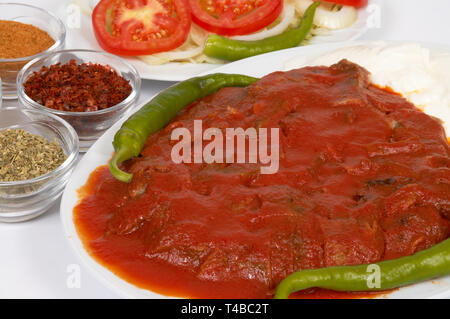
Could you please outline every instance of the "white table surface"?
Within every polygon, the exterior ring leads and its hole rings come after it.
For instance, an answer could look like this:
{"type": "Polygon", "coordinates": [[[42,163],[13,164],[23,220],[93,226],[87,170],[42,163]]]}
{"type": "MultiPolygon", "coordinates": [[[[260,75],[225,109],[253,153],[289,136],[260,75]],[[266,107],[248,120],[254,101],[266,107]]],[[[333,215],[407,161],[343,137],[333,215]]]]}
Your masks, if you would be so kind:
{"type": "MultiPolygon", "coordinates": [[[[59,215],[59,200],[47,213],[36,219],[27,222],[15,224],[0,224],[0,298],[119,298],[116,294],[107,289],[88,272],[82,265],[64,237],[59,215]],[[68,284],[72,277],[73,273],[79,267],[80,273],[80,287],[71,288],[68,284]]],[[[450,9],[450,0],[383,0],[384,4],[379,28],[370,29],[360,40],[374,40],[419,41],[442,43],[450,45],[450,20],[448,16],[450,9]]],[[[169,86],[171,82],[164,82],[143,80],[140,102],[145,101],[159,91],[169,86]]],[[[44,7],[58,15],[64,11],[64,6],[69,2],[58,0],[49,1],[31,0],[24,0],[20,2],[33,4],[44,7]]],[[[5,105],[12,103],[8,101],[5,105]]]]}

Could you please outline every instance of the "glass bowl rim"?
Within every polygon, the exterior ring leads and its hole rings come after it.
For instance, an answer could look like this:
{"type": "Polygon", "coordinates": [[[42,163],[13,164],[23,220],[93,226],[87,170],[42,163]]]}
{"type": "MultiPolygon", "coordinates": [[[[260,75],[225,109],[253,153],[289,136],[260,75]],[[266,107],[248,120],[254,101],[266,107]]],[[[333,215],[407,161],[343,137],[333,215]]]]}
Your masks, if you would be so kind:
{"type": "Polygon", "coordinates": [[[32,5],[22,3],[8,2],[4,3],[0,3],[0,7],[1,6],[13,5],[26,7],[40,11],[48,15],[56,21],[61,30],[61,34],[58,39],[55,39],[55,43],[50,47],[44,51],[38,53],[30,56],[9,59],[5,58],[0,58],[0,63],[4,63],[23,62],[31,60],[42,57],[50,53],[59,48],[64,44],[66,36],[66,29],[64,23],[55,15],[49,11],[39,7],[32,5]]]}
{"type": "MultiPolygon", "coordinates": [[[[78,157],[79,147],[79,141],[77,133],[71,125],[63,119],[55,115],[44,112],[39,110],[23,109],[15,107],[5,107],[0,109],[0,113],[4,111],[30,112],[49,117],[55,120],[63,125],[65,129],[67,129],[70,135],[74,142],[72,147],[69,150],[70,154],[68,154],[67,159],[59,166],[55,169],[47,173],[31,179],[5,182],[0,182],[0,187],[11,186],[25,186],[29,184],[37,183],[45,180],[53,176],[58,176],[60,172],[63,172],[70,168],[75,164],[78,157]]],[[[14,124],[14,126],[19,124],[14,124]]]]}
{"type": "Polygon", "coordinates": [[[105,114],[120,109],[125,105],[130,104],[138,98],[141,85],[141,79],[139,74],[135,67],[121,57],[102,51],[86,49],[68,49],[64,50],[60,50],[52,52],[44,56],[36,58],[30,61],[22,68],[17,76],[16,83],[19,98],[23,99],[34,108],[37,109],[54,114],[65,116],[76,116],[89,117],[89,116],[105,114]],[[87,112],[76,112],[56,110],[45,106],[31,99],[25,92],[23,85],[26,79],[24,79],[25,74],[31,66],[41,60],[46,59],[58,54],[65,53],[74,53],[72,52],[91,53],[100,54],[111,58],[125,65],[132,74],[136,85],[132,87],[132,92],[121,102],[105,109],[87,112]]]}

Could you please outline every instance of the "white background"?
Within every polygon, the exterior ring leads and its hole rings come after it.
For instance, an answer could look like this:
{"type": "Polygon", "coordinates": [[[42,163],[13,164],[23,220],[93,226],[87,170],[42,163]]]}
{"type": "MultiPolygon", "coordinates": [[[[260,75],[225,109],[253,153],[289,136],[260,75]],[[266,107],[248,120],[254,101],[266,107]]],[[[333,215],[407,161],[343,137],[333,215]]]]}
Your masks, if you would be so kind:
{"type": "MultiPolygon", "coordinates": [[[[82,266],[66,240],[64,236],[59,216],[59,200],[48,213],[34,220],[17,224],[0,224],[0,298],[117,298],[118,296],[107,289],[99,282],[82,266]],[[68,288],[67,282],[70,275],[69,271],[73,265],[79,265],[81,272],[81,288],[68,288]]],[[[384,0],[380,28],[370,30],[358,40],[379,40],[416,41],[440,43],[450,45],[450,0],[384,0]]],[[[140,103],[144,102],[156,93],[170,85],[170,82],[163,82],[144,80],[140,99],[140,103]]],[[[56,0],[50,1],[28,0],[23,2],[43,7],[57,14],[67,1],[56,0]]],[[[9,101],[6,105],[12,105],[9,101]]]]}

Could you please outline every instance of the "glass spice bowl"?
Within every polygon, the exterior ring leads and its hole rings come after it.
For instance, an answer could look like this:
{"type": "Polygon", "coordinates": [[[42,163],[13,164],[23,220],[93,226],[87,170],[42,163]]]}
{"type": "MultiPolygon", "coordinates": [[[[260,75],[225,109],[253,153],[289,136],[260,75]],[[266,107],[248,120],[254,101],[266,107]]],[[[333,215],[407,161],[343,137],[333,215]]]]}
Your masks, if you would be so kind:
{"type": "Polygon", "coordinates": [[[56,140],[58,144],[63,150],[67,158],[59,167],[52,171],[35,178],[21,181],[0,182],[0,222],[16,222],[25,221],[37,217],[45,212],[56,202],[63,191],[78,160],[79,144],[77,135],[75,131],[67,122],[56,116],[45,112],[13,107],[9,107],[0,109],[0,131],[8,129],[23,129],[33,134],[41,136],[52,142],[56,140]]]}
{"type": "Polygon", "coordinates": [[[62,50],[29,62],[19,73],[17,79],[17,87],[19,100],[25,107],[45,111],[61,117],[71,124],[78,134],[80,142],[80,151],[84,152],[109,128],[116,122],[123,117],[129,114],[131,109],[135,104],[139,96],[141,84],[141,80],[139,75],[135,68],[123,59],[111,54],[99,51],[85,50],[62,50]],[[25,92],[24,84],[33,73],[38,71],[44,66],[49,66],[59,63],[64,64],[70,62],[74,58],[78,64],[90,62],[112,67],[120,76],[129,81],[132,89],[131,94],[123,101],[109,108],[88,112],[75,112],[56,110],[40,104],[31,99],[25,92]]]}
{"type": "Polygon", "coordinates": [[[30,5],[18,3],[0,3],[0,20],[9,20],[33,25],[45,31],[52,37],[55,42],[51,47],[44,51],[34,55],[25,57],[10,59],[0,58],[0,78],[2,79],[3,95],[3,99],[17,99],[16,80],[17,75],[25,64],[31,60],[44,56],[49,53],[60,50],[64,47],[66,36],[66,30],[62,21],[51,13],[43,9],[30,5]]]}

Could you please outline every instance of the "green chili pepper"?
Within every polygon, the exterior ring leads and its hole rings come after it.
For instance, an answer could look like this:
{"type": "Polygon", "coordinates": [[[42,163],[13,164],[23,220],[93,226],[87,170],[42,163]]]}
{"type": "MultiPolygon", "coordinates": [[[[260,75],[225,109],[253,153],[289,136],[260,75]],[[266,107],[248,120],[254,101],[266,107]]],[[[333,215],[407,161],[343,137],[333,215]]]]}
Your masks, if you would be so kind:
{"type": "Polygon", "coordinates": [[[109,168],[113,176],[119,180],[125,182],[130,182],[132,178],[132,174],[127,173],[119,169],[118,165],[124,161],[139,155],[144,146],[149,135],[159,130],[169,123],[177,114],[184,107],[201,98],[211,94],[223,87],[238,86],[247,86],[258,80],[257,78],[235,74],[220,74],[219,73],[200,77],[196,77],[179,83],[165,90],[159,94],[128,119],[124,123],[114,137],[113,145],[116,153],[109,163],[109,168]]]}
{"type": "Polygon", "coordinates": [[[275,299],[286,299],[293,292],[314,287],[329,289],[339,291],[378,291],[391,289],[426,280],[450,274],[450,238],[440,243],[425,250],[420,251],[414,255],[367,265],[331,267],[318,269],[305,270],[294,273],[287,277],[278,285],[275,295],[275,299]],[[375,275],[377,270],[379,271],[379,285],[376,285],[375,275]]]}
{"type": "Polygon", "coordinates": [[[303,16],[299,26],[296,28],[288,30],[278,35],[255,41],[240,41],[227,38],[214,34],[209,36],[205,44],[204,53],[208,56],[229,61],[233,61],[265,53],[297,46],[304,40],[311,30],[316,9],[319,6],[320,2],[316,1],[308,7],[303,16]]]}

